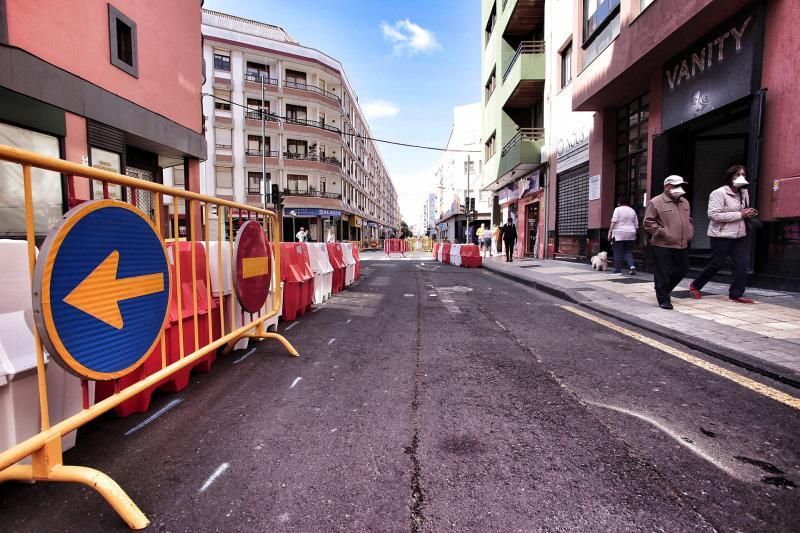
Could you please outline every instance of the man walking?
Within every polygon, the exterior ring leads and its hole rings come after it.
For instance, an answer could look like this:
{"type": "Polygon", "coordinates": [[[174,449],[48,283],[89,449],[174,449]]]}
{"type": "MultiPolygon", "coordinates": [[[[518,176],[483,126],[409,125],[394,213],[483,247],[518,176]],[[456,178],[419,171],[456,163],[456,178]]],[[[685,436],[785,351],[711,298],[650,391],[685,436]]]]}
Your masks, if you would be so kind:
{"type": "Polygon", "coordinates": [[[644,221],[644,228],[651,237],[654,262],[654,285],[659,306],[663,309],[673,309],[671,302],[671,292],[685,276],[689,268],[688,245],[693,236],[694,231],[689,202],[682,196],[686,194],[682,186],[687,184],[681,176],[671,175],[664,180],[664,192],[651,200],[646,209],[644,221]]]}
{"type": "Polygon", "coordinates": [[[297,232],[296,237],[299,242],[306,242],[308,237],[308,233],[305,229],[304,227],[301,227],[299,231],[297,232]]]}
{"type": "Polygon", "coordinates": [[[513,256],[514,245],[517,239],[517,232],[516,227],[513,222],[513,218],[509,216],[507,223],[502,226],[501,231],[501,237],[504,244],[506,255],[506,262],[512,262],[513,256]]]}

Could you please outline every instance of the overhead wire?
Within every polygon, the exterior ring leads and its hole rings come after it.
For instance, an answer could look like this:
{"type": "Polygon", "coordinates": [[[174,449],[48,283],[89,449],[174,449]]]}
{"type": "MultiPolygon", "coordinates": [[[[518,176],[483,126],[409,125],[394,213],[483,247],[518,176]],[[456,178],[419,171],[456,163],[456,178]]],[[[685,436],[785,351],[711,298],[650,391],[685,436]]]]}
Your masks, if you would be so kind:
{"type": "MultiPolygon", "coordinates": [[[[405,147],[445,152],[462,153],[480,153],[480,150],[473,150],[453,149],[429,146],[415,144],[376,138],[342,131],[337,128],[339,134],[354,137],[359,139],[366,140],[405,147]]],[[[214,99],[239,107],[247,109],[251,111],[260,111],[257,109],[253,109],[246,105],[231,101],[209,93],[203,93],[204,96],[210,96],[214,99]]],[[[269,116],[280,120],[285,123],[294,120],[277,114],[269,113],[269,116]]],[[[330,129],[315,125],[307,124],[307,126],[330,131],[330,129]]]]}

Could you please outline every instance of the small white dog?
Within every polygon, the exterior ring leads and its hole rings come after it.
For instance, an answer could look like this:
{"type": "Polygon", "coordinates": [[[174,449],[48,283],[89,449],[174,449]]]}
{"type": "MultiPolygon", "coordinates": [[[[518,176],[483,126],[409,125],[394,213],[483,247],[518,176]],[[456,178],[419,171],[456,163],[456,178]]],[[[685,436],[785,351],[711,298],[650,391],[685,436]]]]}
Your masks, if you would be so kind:
{"type": "Polygon", "coordinates": [[[591,258],[592,269],[600,271],[605,271],[608,267],[608,255],[606,251],[601,251],[596,255],[591,258]]]}

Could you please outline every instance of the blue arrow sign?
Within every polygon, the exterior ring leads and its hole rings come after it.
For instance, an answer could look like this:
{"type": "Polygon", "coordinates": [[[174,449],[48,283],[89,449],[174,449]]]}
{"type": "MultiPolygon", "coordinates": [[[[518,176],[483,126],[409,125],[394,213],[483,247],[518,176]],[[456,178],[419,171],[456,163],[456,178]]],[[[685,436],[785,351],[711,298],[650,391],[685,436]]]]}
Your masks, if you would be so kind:
{"type": "Polygon", "coordinates": [[[34,302],[37,323],[44,342],[59,363],[78,375],[92,379],[111,379],[126,374],[138,366],[155,345],[166,321],[170,294],[169,264],[162,241],[146,215],[128,204],[109,200],[84,203],[71,210],[47,238],[37,265],[35,280],[40,298],[34,302]]]}

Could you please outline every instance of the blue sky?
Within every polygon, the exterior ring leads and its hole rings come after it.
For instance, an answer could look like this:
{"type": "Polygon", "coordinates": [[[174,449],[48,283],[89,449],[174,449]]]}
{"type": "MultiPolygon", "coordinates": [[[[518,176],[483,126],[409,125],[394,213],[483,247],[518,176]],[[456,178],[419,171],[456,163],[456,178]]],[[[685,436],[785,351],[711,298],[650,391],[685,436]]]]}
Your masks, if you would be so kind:
{"type": "MultiPolygon", "coordinates": [[[[444,147],[452,125],[452,107],[478,102],[480,98],[480,2],[474,0],[306,0],[301,2],[281,0],[206,0],[204,7],[280,26],[302,44],[318,49],[337,59],[343,64],[363,108],[373,114],[368,120],[374,137],[409,143],[444,147]]],[[[397,147],[378,142],[379,149],[397,188],[403,217],[412,225],[418,221],[425,193],[432,186],[432,170],[441,155],[437,152],[397,147]]]]}

